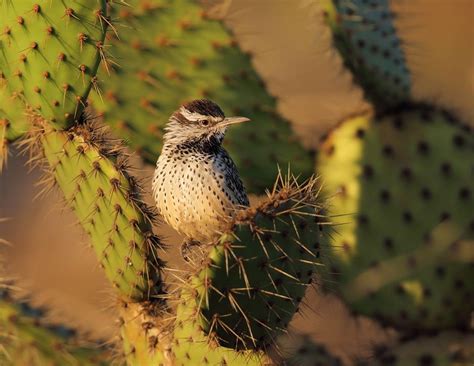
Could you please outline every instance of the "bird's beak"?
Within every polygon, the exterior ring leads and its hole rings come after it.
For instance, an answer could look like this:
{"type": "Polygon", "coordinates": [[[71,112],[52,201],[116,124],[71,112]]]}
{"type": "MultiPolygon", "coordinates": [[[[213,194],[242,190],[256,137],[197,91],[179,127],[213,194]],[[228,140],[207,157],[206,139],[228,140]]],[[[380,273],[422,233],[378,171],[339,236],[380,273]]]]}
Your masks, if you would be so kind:
{"type": "Polygon", "coordinates": [[[219,127],[226,127],[230,125],[237,124],[250,121],[250,119],[245,117],[230,117],[226,118],[221,122],[217,125],[219,125],[219,127]]]}

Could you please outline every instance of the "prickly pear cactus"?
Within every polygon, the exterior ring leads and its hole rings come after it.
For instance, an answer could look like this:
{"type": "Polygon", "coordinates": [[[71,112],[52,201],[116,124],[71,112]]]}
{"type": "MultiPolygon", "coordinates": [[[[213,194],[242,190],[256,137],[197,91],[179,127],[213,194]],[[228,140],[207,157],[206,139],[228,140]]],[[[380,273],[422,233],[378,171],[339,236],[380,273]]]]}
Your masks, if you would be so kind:
{"type": "Polygon", "coordinates": [[[410,99],[411,80],[400,41],[395,28],[389,0],[370,1],[362,0],[322,0],[325,18],[333,33],[334,45],[342,56],[345,66],[351,71],[356,82],[361,85],[368,99],[372,101],[376,108],[383,108],[392,107],[410,99]]]}
{"type": "Polygon", "coordinates": [[[307,177],[312,173],[312,157],[299,144],[287,121],[276,113],[276,100],[268,94],[261,79],[253,69],[250,56],[244,53],[221,21],[209,19],[201,6],[195,0],[134,0],[126,2],[131,6],[114,6],[117,22],[118,37],[111,31],[111,49],[116,65],[110,64],[110,76],[104,71],[100,78],[104,91],[101,96],[94,96],[94,107],[104,114],[106,122],[112,125],[115,132],[126,140],[149,162],[154,164],[161,150],[163,129],[171,114],[184,102],[205,97],[211,99],[221,106],[227,115],[240,115],[248,117],[253,121],[245,126],[236,126],[229,129],[225,144],[236,163],[249,191],[261,191],[272,184],[277,171],[277,164],[284,166],[291,162],[292,171],[307,177]]]}
{"type": "Polygon", "coordinates": [[[383,347],[376,351],[374,356],[375,360],[371,362],[361,362],[357,365],[364,366],[416,366],[425,365],[448,366],[471,366],[474,362],[474,334],[451,331],[447,331],[439,334],[428,336],[422,336],[415,338],[402,341],[401,344],[390,348],[383,347]]]}
{"type": "MultiPolygon", "coordinates": [[[[0,23],[3,28],[0,40],[0,87],[8,87],[7,96],[0,101],[1,110],[7,110],[12,99],[21,96],[21,100],[36,110],[58,127],[64,127],[76,122],[85,106],[88,93],[95,80],[95,76],[100,60],[104,56],[103,41],[108,21],[105,10],[106,1],[90,0],[65,0],[53,3],[48,0],[29,0],[23,1],[1,0],[0,5],[0,23]]],[[[24,131],[23,120],[16,115],[11,119],[7,115],[0,118],[8,118],[18,131],[24,131]]]]}
{"type": "Polygon", "coordinates": [[[80,365],[88,366],[107,365],[111,355],[110,350],[100,349],[98,345],[81,344],[74,330],[61,326],[46,325],[44,310],[30,306],[27,302],[14,300],[7,289],[3,288],[0,291],[0,342],[1,346],[0,355],[0,363],[5,366],[42,365],[69,365],[73,366],[80,365]]]}
{"type": "Polygon", "coordinates": [[[397,113],[376,117],[366,115],[347,120],[331,132],[322,144],[317,163],[317,171],[325,183],[324,190],[330,197],[327,215],[336,226],[336,232],[323,238],[324,254],[322,258],[326,266],[323,280],[330,291],[336,290],[355,312],[372,316],[395,327],[407,329],[441,329],[459,326],[465,328],[473,308],[474,282],[467,280],[474,277],[474,253],[473,248],[474,228],[473,195],[474,191],[474,134],[446,113],[427,106],[406,107],[397,113]]]}
{"type": "Polygon", "coordinates": [[[319,263],[319,242],[321,202],[317,196],[318,186],[318,179],[311,179],[307,184],[299,186],[295,179],[291,178],[280,189],[275,191],[258,207],[239,212],[236,219],[214,247],[196,277],[191,281],[195,299],[200,309],[201,323],[205,331],[213,334],[222,346],[235,349],[265,349],[275,342],[276,336],[286,327],[296,311],[308,285],[317,271],[319,263]]]}
{"type": "Polygon", "coordinates": [[[63,192],[67,203],[73,208],[81,224],[90,237],[99,261],[113,285],[123,296],[136,300],[146,299],[160,290],[159,272],[162,266],[157,256],[159,240],[152,232],[153,211],[141,201],[140,190],[135,179],[129,175],[126,169],[128,165],[122,146],[116,141],[108,139],[102,130],[95,125],[87,123],[65,132],[53,131],[39,119],[37,133],[31,138],[40,144],[39,150],[44,151],[44,155],[50,167],[49,183],[53,184],[57,183],[63,192]]]}

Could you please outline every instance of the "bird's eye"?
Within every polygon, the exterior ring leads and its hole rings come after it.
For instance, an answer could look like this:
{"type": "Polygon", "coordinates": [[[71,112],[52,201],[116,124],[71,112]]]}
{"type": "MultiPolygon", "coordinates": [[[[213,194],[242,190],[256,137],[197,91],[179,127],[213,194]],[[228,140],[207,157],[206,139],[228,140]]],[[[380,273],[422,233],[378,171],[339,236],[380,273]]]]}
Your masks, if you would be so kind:
{"type": "Polygon", "coordinates": [[[209,125],[209,121],[207,120],[204,120],[200,121],[201,125],[204,126],[208,126],[209,125]]]}

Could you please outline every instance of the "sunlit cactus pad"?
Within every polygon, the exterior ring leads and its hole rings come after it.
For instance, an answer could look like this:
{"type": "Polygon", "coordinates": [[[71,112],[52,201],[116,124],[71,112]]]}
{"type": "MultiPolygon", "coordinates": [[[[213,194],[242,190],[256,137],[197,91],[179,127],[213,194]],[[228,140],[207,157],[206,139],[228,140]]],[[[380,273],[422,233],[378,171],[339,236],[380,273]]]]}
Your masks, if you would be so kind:
{"type": "Polygon", "coordinates": [[[332,236],[323,238],[324,261],[326,265],[325,287],[330,291],[337,290],[356,313],[366,314],[399,328],[434,329],[467,326],[474,303],[474,282],[469,280],[474,277],[474,136],[472,130],[462,125],[449,114],[426,106],[406,106],[403,111],[378,117],[365,116],[349,119],[332,131],[322,144],[317,163],[317,171],[321,176],[326,194],[330,196],[327,215],[334,224],[338,224],[332,236]]]}
{"type": "Polygon", "coordinates": [[[395,28],[394,19],[389,0],[368,1],[364,0],[322,0],[326,20],[333,31],[334,45],[340,53],[346,66],[352,73],[356,82],[361,85],[367,97],[378,107],[392,107],[410,98],[411,81],[400,39],[395,28]]]}
{"type": "MultiPolygon", "coordinates": [[[[105,11],[105,1],[91,0],[64,0],[60,1],[40,0],[28,0],[22,1],[0,0],[0,24],[2,28],[0,36],[0,87],[8,88],[7,97],[0,100],[1,109],[8,109],[12,98],[19,98],[60,127],[72,124],[80,115],[83,109],[103,52],[103,40],[108,22],[105,11]]],[[[16,117],[14,123],[21,123],[16,117]]]]}
{"type": "Polygon", "coordinates": [[[151,223],[154,213],[141,201],[139,188],[135,179],[128,174],[126,157],[120,144],[107,138],[103,130],[92,124],[86,123],[66,132],[51,131],[47,126],[37,127],[41,130],[31,137],[40,143],[50,167],[46,177],[46,183],[57,183],[63,192],[67,203],[73,208],[82,226],[89,235],[100,264],[105,270],[107,277],[122,295],[137,300],[148,298],[154,292],[159,291],[159,275],[160,265],[156,252],[159,246],[159,239],[152,233],[151,223]]]}
{"type": "Polygon", "coordinates": [[[104,366],[108,364],[107,360],[111,355],[110,350],[102,349],[96,344],[89,345],[79,340],[73,329],[58,325],[48,325],[45,318],[47,314],[41,309],[33,307],[27,302],[15,300],[7,289],[3,288],[0,291],[0,342],[1,346],[0,353],[0,364],[12,366],[37,365],[65,365],[104,366]]]}
{"type": "Polygon", "coordinates": [[[224,143],[237,165],[248,190],[261,192],[272,184],[277,171],[277,163],[284,167],[291,162],[292,170],[307,177],[312,173],[312,158],[310,153],[302,148],[287,121],[277,114],[275,100],[266,90],[261,79],[253,69],[250,56],[244,53],[221,21],[209,19],[201,6],[195,0],[133,0],[127,2],[130,6],[113,5],[113,15],[119,19],[116,26],[117,34],[110,32],[110,51],[115,57],[110,65],[111,77],[104,71],[100,78],[104,94],[94,97],[94,107],[105,114],[105,121],[113,126],[115,133],[122,137],[149,162],[154,164],[161,150],[163,129],[171,114],[184,102],[205,97],[214,101],[221,106],[227,116],[240,115],[251,118],[252,122],[230,128],[224,143]]]}
{"type": "Polygon", "coordinates": [[[222,346],[239,349],[247,349],[251,348],[264,349],[275,342],[277,335],[285,329],[298,308],[308,286],[317,272],[320,265],[319,259],[321,220],[319,212],[322,208],[322,202],[318,196],[319,185],[317,179],[312,179],[301,186],[291,177],[280,189],[276,190],[258,207],[239,212],[229,231],[223,234],[220,240],[212,249],[200,272],[192,281],[192,287],[200,307],[201,319],[205,330],[213,335],[222,346]]]}

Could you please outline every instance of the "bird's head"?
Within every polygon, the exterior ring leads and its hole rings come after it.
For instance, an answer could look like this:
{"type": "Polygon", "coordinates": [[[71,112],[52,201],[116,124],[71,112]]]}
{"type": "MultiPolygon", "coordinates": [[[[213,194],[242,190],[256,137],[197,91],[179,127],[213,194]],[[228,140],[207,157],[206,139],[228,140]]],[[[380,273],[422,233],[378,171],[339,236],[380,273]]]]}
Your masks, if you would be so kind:
{"type": "Polygon", "coordinates": [[[172,115],[165,128],[164,141],[169,144],[179,144],[195,142],[209,142],[221,144],[228,126],[248,121],[250,119],[243,117],[226,117],[220,107],[215,103],[206,99],[200,99],[184,104],[176,111],[172,115]]]}

